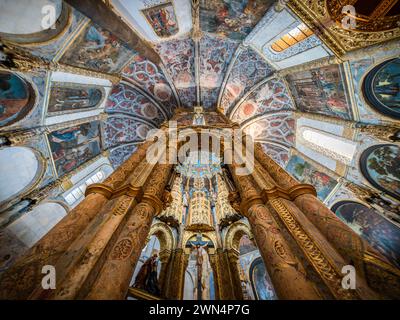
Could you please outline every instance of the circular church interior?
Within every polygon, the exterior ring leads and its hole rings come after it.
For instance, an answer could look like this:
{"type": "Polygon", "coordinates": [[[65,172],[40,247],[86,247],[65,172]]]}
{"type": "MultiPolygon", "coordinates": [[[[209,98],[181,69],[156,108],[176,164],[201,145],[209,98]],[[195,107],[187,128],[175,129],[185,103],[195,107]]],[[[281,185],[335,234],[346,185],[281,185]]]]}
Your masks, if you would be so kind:
{"type": "Polygon", "coordinates": [[[0,0],[0,300],[383,300],[400,298],[400,0],[384,0],[0,0]]]}

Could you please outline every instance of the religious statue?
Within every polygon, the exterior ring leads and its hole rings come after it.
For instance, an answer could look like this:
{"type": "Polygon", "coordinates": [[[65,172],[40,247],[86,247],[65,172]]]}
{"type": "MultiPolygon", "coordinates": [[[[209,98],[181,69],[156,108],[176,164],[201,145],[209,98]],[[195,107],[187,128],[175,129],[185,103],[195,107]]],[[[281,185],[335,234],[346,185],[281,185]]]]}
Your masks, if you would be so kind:
{"type": "Polygon", "coordinates": [[[202,235],[198,234],[196,237],[196,241],[190,241],[191,245],[192,245],[194,254],[196,258],[196,292],[197,300],[209,300],[209,271],[208,273],[209,267],[208,255],[205,248],[208,246],[208,242],[202,240],[202,235]]]}
{"type": "Polygon", "coordinates": [[[156,251],[151,257],[147,259],[141,267],[136,277],[134,285],[135,288],[141,289],[146,291],[153,295],[158,296],[160,295],[160,290],[157,277],[158,275],[157,271],[158,263],[158,254],[156,251]]]}

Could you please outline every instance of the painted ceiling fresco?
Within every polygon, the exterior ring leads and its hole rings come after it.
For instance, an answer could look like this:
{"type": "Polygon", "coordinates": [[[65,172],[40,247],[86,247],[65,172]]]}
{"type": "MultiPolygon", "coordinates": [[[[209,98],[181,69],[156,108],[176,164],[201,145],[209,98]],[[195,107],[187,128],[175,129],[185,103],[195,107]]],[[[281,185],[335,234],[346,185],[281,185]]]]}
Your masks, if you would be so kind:
{"type": "Polygon", "coordinates": [[[324,114],[325,115],[349,120],[352,119],[351,107],[349,102],[343,67],[340,65],[331,65],[318,69],[314,69],[290,75],[287,78],[292,93],[298,107],[301,111],[324,114]]]}
{"type": "Polygon", "coordinates": [[[295,108],[286,85],[282,80],[276,79],[272,79],[257,87],[244,99],[232,113],[230,118],[234,121],[240,123],[253,117],[262,115],[268,112],[274,112],[288,110],[294,110],[295,108]]]}
{"type": "Polygon", "coordinates": [[[262,146],[265,153],[267,154],[276,162],[282,167],[284,168],[289,160],[289,150],[279,145],[268,143],[263,143],[262,146]]]}
{"type": "Polygon", "coordinates": [[[196,88],[195,65],[195,53],[194,42],[190,37],[186,39],[169,41],[159,44],[157,47],[159,54],[171,77],[180,99],[182,105],[188,107],[193,107],[196,103],[196,88]]]}
{"type": "Polygon", "coordinates": [[[125,144],[127,145],[123,145],[112,148],[110,151],[109,159],[114,169],[118,168],[123,162],[129,158],[132,153],[136,151],[137,147],[135,144],[125,144]]]}
{"type": "Polygon", "coordinates": [[[199,44],[200,48],[200,78],[201,102],[203,107],[208,109],[211,108],[215,108],[217,103],[218,97],[227,68],[239,44],[236,42],[224,38],[208,35],[204,35],[199,44]]]}
{"type": "Polygon", "coordinates": [[[295,121],[291,113],[280,113],[268,115],[244,125],[243,124],[244,132],[252,136],[254,140],[259,141],[263,141],[267,140],[276,142],[281,144],[285,146],[293,146],[295,139],[295,121]]]}
{"type": "Polygon", "coordinates": [[[136,53],[135,53],[130,63],[123,69],[122,74],[123,76],[137,84],[163,106],[170,115],[172,115],[173,111],[178,105],[174,95],[173,89],[160,67],[154,63],[136,53]]]}
{"type": "Polygon", "coordinates": [[[106,121],[104,125],[105,147],[108,148],[114,147],[123,144],[135,142],[140,142],[145,140],[149,131],[155,127],[150,124],[134,118],[127,116],[122,116],[118,115],[114,116],[110,115],[106,121]]]}
{"type": "Polygon", "coordinates": [[[132,56],[133,52],[114,35],[93,23],[89,23],[81,32],[77,38],[67,49],[60,61],[66,64],[78,67],[81,67],[98,71],[109,73],[119,72],[132,56]]]}
{"type": "Polygon", "coordinates": [[[302,183],[311,184],[316,188],[318,198],[323,201],[333,190],[337,183],[338,182],[326,174],[317,170],[313,165],[309,163],[299,156],[296,155],[291,157],[285,169],[294,176],[298,180],[302,183]]]}
{"type": "Polygon", "coordinates": [[[274,1],[270,0],[216,0],[214,1],[200,1],[200,23],[202,31],[217,34],[232,39],[241,41],[245,39],[265,13],[274,1]]]}
{"type": "Polygon", "coordinates": [[[226,113],[240,100],[246,91],[252,88],[256,84],[273,73],[273,69],[259,54],[249,47],[239,49],[239,53],[234,62],[231,72],[230,72],[224,89],[222,93],[220,104],[220,108],[226,113]]]}
{"type": "Polygon", "coordinates": [[[159,108],[159,107],[152,103],[148,98],[141,94],[134,88],[126,84],[121,83],[116,86],[114,86],[110,95],[108,99],[105,111],[108,113],[121,113],[126,114],[148,120],[156,125],[160,125],[167,117],[159,108]]]}

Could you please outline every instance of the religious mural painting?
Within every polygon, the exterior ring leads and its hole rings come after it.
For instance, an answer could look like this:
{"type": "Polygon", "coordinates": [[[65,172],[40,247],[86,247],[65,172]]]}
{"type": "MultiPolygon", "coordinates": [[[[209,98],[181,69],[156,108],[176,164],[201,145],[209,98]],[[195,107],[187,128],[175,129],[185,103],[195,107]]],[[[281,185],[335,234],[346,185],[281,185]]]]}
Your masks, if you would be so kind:
{"type": "Polygon", "coordinates": [[[80,85],[78,86],[71,84],[53,83],[50,92],[49,104],[47,109],[48,113],[57,113],[72,112],[76,111],[81,110],[91,109],[99,107],[102,100],[104,96],[104,90],[100,87],[80,85]]]}
{"type": "Polygon", "coordinates": [[[367,74],[363,84],[363,93],[368,103],[379,112],[385,115],[398,119],[400,119],[400,58],[389,60],[377,66],[367,74]]]}
{"type": "Polygon", "coordinates": [[[120,71],[133,54],[134,53],[114,35],[93,23],[89,23],[80,33],[78,37],[68,48],[62,57],[60,62],[70,65],[102,72],[113,73],[120,71]]]}
{"type": "Polygon", "coordinates": [[[313,166],[300,157],[296,155],[291,157],[286,167],[286,170],[302,183],[311,184],[316,188],[318,197],[322,202],[329,195],[338,182],[324,173],[319,171],[313,166]]]}
{"type": "Polygon", "coordinates": [[[240,239],[239,246],[239,252],[241,255],[244,254],[257,250],[257,248],[251,239],[246,235],[245,235],[240,239]]]}
{"type": "Polygon", "coordinates": [[[340,65],[331,65],[318,69],[313,69],[308,71],[304,71],[293,74],[287,76],[288,83],[297,106],[301,111],[305,112],[318,113],[334,117],[350,120],[352,116],[348,94],[346,91],[346,82],[343,67],[340,65]]]}
{"type": "Polygon", "coordinates": [[[161,38],[173,36],[179,32],[179,27],[173,4],[172,2],[167,2],[154,7],[142,10],[142,11],[148,22],[151,26],[158,37],[163,37],[161,38]]]}
{"type": "Polygon", "coordinates": [[[400,200],[400,150],[399,146],[387,144],[388,145],[377,145],[369,148],[364,151],[360,158],[360,163],[361,171],[366,179],[376,188],[400,200]]]}
{"type": "Polygon", "coordinates": [[[372,246],[374,248],[387,257],[390,261],[400,267],[400,228],[376,212],[371,208],[369,208],[362,204],[351,201],[342,201],[337,203],[332,207],[332,211],[354,231],[369,242],[372,246]]]}
{"type": "Polygon", "coordinates": [[[99,121],[94,121],[92,122],[83,124],[51,132],[48,137],[53,159],[58,176],[62,176],[67,173],[73,170],[97,155],[101,152],[100,129],[99,121]]]}
{"type": "Polygon", "coordinates": [[[215,1],[200,1],[200,19],[201,29],[206,32],[213,33],[236,40],[240,41],[244,40],[274,1],[256,0],[217,0],[215,1]]]}
{"type": "Polygon", "coordinates": [[[0,127],[3,126],[9,125],[25,117],[32,109],[34,102],[34,92],[30,85],[16,74],[0,71],[0,127]]]}

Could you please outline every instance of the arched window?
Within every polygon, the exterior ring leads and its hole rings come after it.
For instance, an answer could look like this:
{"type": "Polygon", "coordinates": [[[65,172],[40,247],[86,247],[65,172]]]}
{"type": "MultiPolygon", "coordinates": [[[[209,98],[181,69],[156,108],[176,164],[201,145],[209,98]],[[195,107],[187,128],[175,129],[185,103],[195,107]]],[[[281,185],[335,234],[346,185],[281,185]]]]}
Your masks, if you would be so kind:
{"type": "Polygon", "coordinates": [[[82,182],[78,184],[78,186],[74,188],[64,196],[65,199],[69,206],[73,207],[77,205],[81,200],[83,200],[86,188],[90,185],[95,183],[99,183],[103,181],[112,171],[112,168],[108,166],[104,166],[98,170],[94,173],[92,173],[89,177],[85,178],[82,182]]]}
{"type": "Polygon", "coordinates": [[[34,150],[24,147],[11,147],[0,149],[0,204],[4,204],[9,200],[28,191],[40,178],[43,173],[43,167],[39,159],[40,156],[34,150]]]}
{"type": "Polygon", "coordinates": [[[300,142],[314,150],[333,159],[341,162],[345,164],[349,164],[352,160],[356,150],[356,143],[350,140],[322,131],[309,127],[301,127],[299,131],[299,142],[300,142]]]}
{"type": "Polygon", "coordinates": [[[332,210],[336,215],[359,235],[369,242],[372,246],[388,258],[399,267],[400,265],[400,228],[376,212],[375,210],[357,202],[351,201],[341,201],[332,206],[332,210]]]}
{"type": "Polygon", "coordinates": [[[302,23],[277,40],[271,45],[271,49],[274,51],[279,53],[284,51],[302,41],[306,39],[314,34],[314,32],[303,23],[302,23]]]}
{"type": "Polygon", "coordinates": [[[396,145],[385,144],[383,145],[375,145],[365,150],[360,157],[360,169],[365,178],[375,187],[393,197],[400,199],[400,147],[396,145]]]}
{"type": "Polygon", "coordinates": [[[363,84],[363,93],[368,103],[379,112],[385,115],[398,119],[400,119],[400,58],[389,60],[377,66],[368,73],[363,84]]]}
{"type": "Polygon", "coordinates": [[[10,125],[24,118],[33,108],[35,101],[35,94],[33,89],[29,83],[28,83],[15,73],[0,71],[0,127],[10,125]]]}

